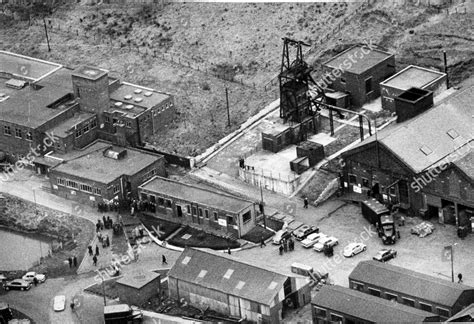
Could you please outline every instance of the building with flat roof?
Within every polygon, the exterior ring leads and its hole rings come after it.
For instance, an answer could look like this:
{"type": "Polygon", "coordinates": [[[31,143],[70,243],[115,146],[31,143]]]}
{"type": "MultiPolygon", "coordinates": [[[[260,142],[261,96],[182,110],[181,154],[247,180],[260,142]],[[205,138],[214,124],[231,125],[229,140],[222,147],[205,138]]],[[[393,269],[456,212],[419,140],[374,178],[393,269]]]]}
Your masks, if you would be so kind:
{"type": "Polygon", "coordinates": [[[445,73],[440,72],[412,65],[411,65],[380,83],[382,108],[390,111],[395,112],[395,98],[410,88],[414,87],[426,90],[432,91],[434,96],[435,96],[447,89],[446,82],[447,77],[445,73]]]}
{"type": "Polygon", "coordinates": [[[172,221],[199,227],[205,230],[214,231],[220,234],[232,235],[239,238],[244,235],[254,227],[256,223],[256,216],[255,203],[239,197],[168,179],[157,176],[144,183],[139,188],[139,195],[140,199],[156,204],[156,216],[163,217],[172,221]]]}
{"type": "Polygon", "coordinates": [[[354,290],[335,285],[323,285],[312,299],[312,322],[316,324],[333,323],[337,322],[344,323],[408,323],[435,322],[439,322],[439,316],[429,312],[416,309],[412,307],[390,301],[354,290]]]}
{"type": "Polygon", "coordinates": [[[120,302],[126,303],[130,305],[140,305],[144,303],[154,296],[159,296],[161,292],[161,278],[160,274],[150,271],[135,271],[125,275],[116,281],[116,287],[115,285],[120,302]]]}
{"type": "Polygon", "coordinates": [[[376,261],[370,260],[360,262],[354,269],[349,276],[349,284],[350,288],[378,297],[396,301],[400,303],[439,315],[444,320],[457,313],[465,307],[474,302],[474,287],[472,287],[431,276],[389,264],[383,263],[376,261]]]}
{"type": "Polygon", "coordinates": [[[49,179],[53,193],[63,197],[94,205],[103,201],[107,202],[116,199],[124,199],[138,195],[137,189],[139,185],[156,175],[166,176],[164,156],[142,151],[138,149],[121,147],[99,140],[83,149],[64,154],[48,154],[34,162],[38,165],[42,165],[49,169],[49,179]]]}
{"type": "Polygon", "coordinates": [[[311,290],[308,278],[293,274],[284,274],[262,268],[241,260],[235,256],[209,250],[186,248],[171,269],[168,275],[170,297],[179,300],[183,298],[192,305],[199,307],[208,307],[212,310],[219,312],[225,315],[243,319],[251,323],[280,323],[287,310],[303,306],[310,302],[311,296],[311,290]]]}
{"type": "Polygon", "coordinates": [[[395,58],[393,54],[374,48],[369,47],[369,45],[355,45],[342,52],[324,63],[323,64],[324,82],[326,86],[336,91],[350,94],[351,106],[360,107],[365,103],[377,98],[380,94],[379,83],[395,73],[395,58]]]}

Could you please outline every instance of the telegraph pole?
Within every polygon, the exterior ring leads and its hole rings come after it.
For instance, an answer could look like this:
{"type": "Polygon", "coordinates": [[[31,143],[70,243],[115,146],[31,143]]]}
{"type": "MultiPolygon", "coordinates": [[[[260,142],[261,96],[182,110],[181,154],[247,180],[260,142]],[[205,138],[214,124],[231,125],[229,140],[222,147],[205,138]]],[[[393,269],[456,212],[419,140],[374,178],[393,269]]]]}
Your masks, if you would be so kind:
{"type": "Polygon", "coordinates": [[[261,208],[261,210],[263,217],[264,228],[266,229],[266,218],[264,208],[263,190],[262,186],[262,182],[260,182],[260,188],[261,200],[260,204],[261,208]]]}
{"type": "Polygon", "coordinates": [[[51,50],[49,42],[49,40],[47,28],[45,20],[45,19],[43,16],[43,20],[45,31],[46,37],[48,49],[48,52],[52,51],[51,50]]]}
{"type": "Polygon", "coordinates": [[[446,86],[448,90],[449,88],[449,80],[448,73],[447,60],[447,56],[446,51],[443,51],[444,65],[444,71],[446,75],[446,86]]]}
{"type": "Polygon", "coordinates": [[[228,94],[228,89],[226,86],[225,90],[226,96],[226,103],[227,111],[228,123],[228,127],[232,126],[231,125],[230,118],[229,103],[228,94]]]}

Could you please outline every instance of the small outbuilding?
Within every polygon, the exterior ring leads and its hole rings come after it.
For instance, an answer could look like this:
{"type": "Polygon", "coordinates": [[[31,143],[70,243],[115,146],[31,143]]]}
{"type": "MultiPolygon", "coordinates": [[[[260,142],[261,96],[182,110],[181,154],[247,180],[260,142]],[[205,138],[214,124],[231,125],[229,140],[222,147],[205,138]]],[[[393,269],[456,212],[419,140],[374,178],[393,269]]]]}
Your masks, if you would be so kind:
{"type": "Polygon", "coordinates": [[[118,296],[121,302],[131,305],[139,305],[145,302],[154,296],[159,295],[161,291],[160,283],[161,275],[151,271],[137,271],[129,274],[116,281],[116,288],[118,292],[118,296]]]}

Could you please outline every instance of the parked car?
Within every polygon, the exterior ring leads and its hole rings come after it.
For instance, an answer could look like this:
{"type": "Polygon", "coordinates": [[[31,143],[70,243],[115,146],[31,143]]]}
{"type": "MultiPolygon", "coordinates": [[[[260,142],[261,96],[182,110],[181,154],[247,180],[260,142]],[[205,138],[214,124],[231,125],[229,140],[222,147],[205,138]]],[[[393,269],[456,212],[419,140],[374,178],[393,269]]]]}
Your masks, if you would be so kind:
{"type": "Polygon", "coordinates": [[[325,246],[329,247],[333,247],[339,244],[337,238],[333,237],[322,237],[313,247],[313,249],[318,252],[322,252],[323,251],[325,246]]]}
{"type": "Polygon", "coordinates": [[[35,272],[27,272],[22,278],[23,280],[33,282],[35,276],[39,283],[43,283],[46,281],[46,277],[44,274],[40,274],[35,272]]]}
{"type": "Polygon", "coordinates": [[[293,232],[293,236],[294,236],[296,240],[300,241],[304,239],[309,235],[313,233],[317,233],[319,232],[319,228],[316,226],[305,225],[307,224],[303,225],[294,231],[293,232]]]}
{"type": "Polygon", "coordinates": [[[63,295],[59,295],[54,297],[53,307],[54,311],[63,311],[65,308],[66,301],[66,297],[63,295]]]}
{"type": "Polygon", "coordinates": [[[7,282],[5,286],[5,290],[15,289],[24,290],[28,290],[31,288],[32,284],[32,282],[23,280],[24,279],[14,279],[14,280],[7,282]]]}
{"type": "Polygon", "coordinates": [[[343,254],[346,257],[351,257],[362,252],[366,250],[366,248],[367,248],[365,244],[357,242],[356,242],[348,244],[344,249],[343,254]]]}
{"type": "Polygon", "coordinates": [[[373,258],[373,260],[384,262],[394,258],[397,256],[397,251],[393,249],[381,249],[373,258]]]}
{"type": "Polygon", "coordinates": [[[277,244],[277,245],[281,244],[284,239],[287,239],[291,237],[291,232],[285,229],[284,229],[277,231],[273,238],[273,244],[277,244]]]}
{"type": "Polygon", "coordinates": [[[301,243],[303,247],[308,248],[312,247],[315,244],[322,238],[326,237],[328,236],[322,233],[314,233],[309,235],[301,242],[301,243]]]}
{"type": "Polygon", "coordinates": [[[419,236],[420,237],[424,237],[428,235],[432,234],[435,228],[433,224],[429,222],[425,221],[411,228],[411,234],[414,234],[419,236]]]}

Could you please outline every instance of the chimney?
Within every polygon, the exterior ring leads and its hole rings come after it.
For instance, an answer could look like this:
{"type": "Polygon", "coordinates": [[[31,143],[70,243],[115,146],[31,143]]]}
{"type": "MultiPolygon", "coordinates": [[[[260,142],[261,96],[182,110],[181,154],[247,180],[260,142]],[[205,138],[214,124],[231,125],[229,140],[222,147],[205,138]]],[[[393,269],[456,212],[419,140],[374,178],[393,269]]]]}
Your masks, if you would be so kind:
{"type": "Polygon", "coordinates": [[[416,116],[427,110],[433,106],[433,92],[428,90],[413,87],[407,90],[395,98],[395,108],[397,116],[397,123],[403,122],[416,116]]]}

